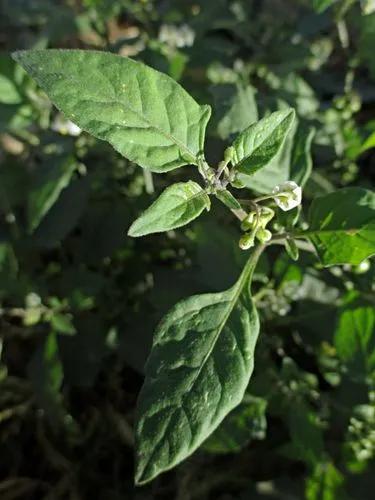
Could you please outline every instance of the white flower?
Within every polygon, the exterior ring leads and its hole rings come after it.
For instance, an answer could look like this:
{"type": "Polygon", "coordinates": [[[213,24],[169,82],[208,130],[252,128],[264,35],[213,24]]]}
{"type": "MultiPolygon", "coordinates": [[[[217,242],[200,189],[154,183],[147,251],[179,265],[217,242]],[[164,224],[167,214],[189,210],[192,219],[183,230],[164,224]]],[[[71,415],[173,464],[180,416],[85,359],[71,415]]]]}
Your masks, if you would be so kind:
{"type": "Polygon", "coordinates": [[[75,124],[61,115],[57,115],[51,125],[51,129],[63,135],[78,136],[81,134],[82,130],[75,124]]]}
{"type": "Polygon", "coordinates": [[[272,193],[274,195],[274,200],[279,207],[284,211],[288,211],[292,209],[301,204],[302,196],[302,188],[293,181],[287,181],[274,187],[272,193]]]}

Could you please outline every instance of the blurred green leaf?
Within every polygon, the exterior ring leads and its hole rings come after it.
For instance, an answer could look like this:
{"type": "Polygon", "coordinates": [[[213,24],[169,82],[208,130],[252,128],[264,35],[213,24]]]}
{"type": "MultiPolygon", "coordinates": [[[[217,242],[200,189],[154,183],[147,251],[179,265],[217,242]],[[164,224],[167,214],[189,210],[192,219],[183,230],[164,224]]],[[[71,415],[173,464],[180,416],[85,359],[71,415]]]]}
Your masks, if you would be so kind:
{"type": "Polygon", "coordinates": [[[267,423],[265,414],[267,405],[266,400],[249,395],[245,395],[243,400],[223,421],[215,432],[203,443],[202,448],[206,451],[212,453],[235,453],[246,447],[252,440],[259,440],[264,439],[266,433],[267,423]]]}
{"type": "Polygon", "coordinates": [[[324,196],[316,198],[312,203],[309,214],[310,228],[302,234],[309,237],[313,243],[323,264],[326,266],[345,263],[357,265],[375,253],[375,193],[361,188],[352,188],[342,189],[324,196]]]}
{"type": "Polygon", "coordinates": [[[369,305],[360,305],[356,302],[350,303],[343,307],[340,312],[336,329],[334,333],[334,344],[336,348],[338,356],[346,363],[357,371],[370,375],[374,372],[375,368],[375,310],[373,306],[369,305]]]}
{"type": "Polygon", "coordinates": [[[43,218],[51,208],[58,198],[62,190],[67,187],[76,168],[76,161],[71,157],[56,158],[51,161],[47,161],[38,167],[33,176],[33,180],[28,201],[28,226],[29,232],[33,232],[39,225],[43,218]]]}
{"type": "Polygon", "coordinates": [[[221,85],[213,86],[211,90],[214,96],[215,104],[215,117],[218,121],[217,128],[219,136],[223,139],[227,139],[233,134],[241,132],[247,127],[258,120],[258,114],[257,105],[255,99],[255,89],[249,85],[245,86],[241,84],[233,85],[221,85]]]}

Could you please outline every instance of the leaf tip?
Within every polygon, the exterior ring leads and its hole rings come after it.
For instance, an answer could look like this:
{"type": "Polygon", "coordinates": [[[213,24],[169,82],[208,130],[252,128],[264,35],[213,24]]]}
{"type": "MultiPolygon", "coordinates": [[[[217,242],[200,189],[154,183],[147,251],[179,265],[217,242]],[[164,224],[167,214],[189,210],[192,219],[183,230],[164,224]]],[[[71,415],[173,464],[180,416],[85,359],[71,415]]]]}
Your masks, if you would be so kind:
{"type": "Polygon", "coordinates": [[[135,223],[132,223],[128,230],[127,235],[130,237],[135,237],[140,236],[137,233],[135,226],[134,228],[135,223]]]}

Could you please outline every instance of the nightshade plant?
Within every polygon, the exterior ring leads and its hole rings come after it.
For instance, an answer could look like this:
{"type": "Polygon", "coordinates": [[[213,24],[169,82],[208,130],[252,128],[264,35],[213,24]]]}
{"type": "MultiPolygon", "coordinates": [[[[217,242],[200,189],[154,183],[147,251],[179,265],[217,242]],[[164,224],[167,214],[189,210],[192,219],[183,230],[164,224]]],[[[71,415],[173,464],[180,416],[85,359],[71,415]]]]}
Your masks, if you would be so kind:
{"type": "MultiPolygon", "coordinates": [[[[224,292],[192,296],[178,303],[161,322],[154,336],[153,348],[147,364],[145,382],[139,397],[136,433],[137,462],[136,467],[136,484],[143,484],[176,465],[196,450],[217,427],[228,413],[241,402],[253,370],[255,346],[259,331],[259,320],[251,295],[252,277],[260,255],[271,243],[284,244],[289,255],[297,260],[299,249],[314,248],[323,265],[349,264],[357,265],[375,253],[375,193],[361,188],[345,188],[315,199],[306,218],[302,223],[301,198],[303,185],[312,166],[306,161],[296,162],[292,179],[277,186],[269,193],[253,199],[243,199],[237,196],[239,189],[251,189],[251,176],[275,158],[295,120],[294,109],[281,109],[248,126],[225,151],[223,160],[215,167],[208,165],[204,152],[205,131],[211,112],[210,106],[201,106],[171,78],[133,60],[104,52],[72,50],[17,51],[13,56],[36,81],[60,110],[79,127],[96,137],[107,141],[122,155],[151,172],[163,173],[186,165],[195,166],[202,178],[201,184],[191,180],[170,185],[159,197],[130,227],[129,236],[136,237],[176,229],[188,223],[210,208],[212,197],[216,197],[238,218],[241,231],[239,246],[249,252],[249,257],[236,283],[224,292]]],[[[306,150],[311,134],[307,134],[302,141],[300,156],[306,150]]]]}

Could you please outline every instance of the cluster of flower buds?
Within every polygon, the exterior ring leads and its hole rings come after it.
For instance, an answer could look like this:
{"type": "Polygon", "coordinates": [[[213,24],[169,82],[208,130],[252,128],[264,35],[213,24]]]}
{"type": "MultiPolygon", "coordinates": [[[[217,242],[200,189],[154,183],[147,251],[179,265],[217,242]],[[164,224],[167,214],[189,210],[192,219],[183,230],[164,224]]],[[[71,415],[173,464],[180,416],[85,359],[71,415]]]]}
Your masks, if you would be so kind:
{"type": "MultiPolygon", "coordinates": [[[[272,237],[272,233],[266,227],[275,214],[274,210],[267,206],[259,206],[258,202],[263,200],[272,199],[279,208],[284,211],[288,211],[300,205],[302,198],[302,189],[293,181],[287,181],[278,185],[273,189],[271,194],[265,196],[253,201],[255,209],[248,214],[242,222],[241,228],[245,233],[241,238],[239,242],[240,248],[245,250],[254,246],[256,238],[262,243],[268,242],[272,237]]],[[[287,241],[287,250],[294,260],[298,259],[298,250],[293,240],[287,241]]]]}
{"type": "Polygon", "coordinates": [[[241,249],[246,250],[254,246],[256,238],[261,243],[265,243],[271,239],[272,233],[266,227],[275,214],[274,210],[265,206],[263,207],[259,207],[257,211],[251,211],[243,221],[241,225],[241,229],[247,232],[240,238],[239,245],[241,249]]]}

